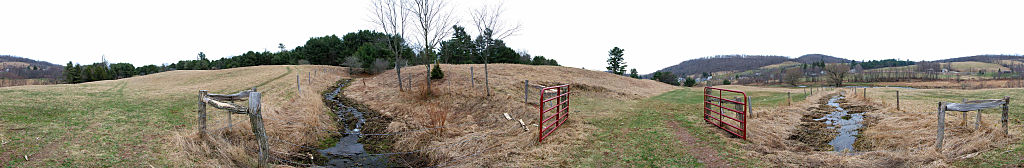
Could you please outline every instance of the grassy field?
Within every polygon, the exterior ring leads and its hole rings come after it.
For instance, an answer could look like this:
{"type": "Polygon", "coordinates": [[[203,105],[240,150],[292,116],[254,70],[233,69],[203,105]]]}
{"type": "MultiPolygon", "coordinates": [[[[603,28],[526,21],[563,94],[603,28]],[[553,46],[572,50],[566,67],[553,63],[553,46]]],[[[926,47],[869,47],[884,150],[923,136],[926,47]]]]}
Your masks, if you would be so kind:
{"type": "Polygon", "coordinates": [[[17,88],[0,89],[0,95],[6,99],[0,103],[0,133],[0,141],[4,141],[1,161],[8,166],[41,167],[74,166],[97,167],[155,165],[170,165],[162,148],[160,139],[147,137],[157,137],[174,128],[186,126],[187,121],[182,113],[191,111],[194,105],[188,97],[180,96],[156,97],[143,97],[132,93],[133,89],[126,89],[126,82],[105,82],[77,85],[64,85],[51,88],[44,86],[23,89],[17,88]]]}
{"type": "MultiPolygon", "coordinates": [[[[183,139],[179,136],[195,131],[196,92],[201,89],[210,90],[210,93],[231,93],[257,86],[264,95],[264,116],[278,116],[274,111],[290,106],[287,101],[295,97],[294,79],[288,77],[318,68],[317,66],[262,66],[210,71],[174,71],[123,79],[76,84],[21,86],[0,88],[0,144],[0,165],[7,167],[155,167],[231,166],[240,166],[229,160],[218,161],[215,154],[201,154],[187,151],[177,140],[183,139]]],[[[313,96],[335,80],[336,75],[322,77],[303,89],[313,96]]],[[[224,115],[216,110],[209,110],[210,114],[209,122],[211,129],[226,125],[224,115]]],[[[282,128],[268,122],[268,134],[287,130],[273,131],[282,128]]],[[[323,111],[295,108],[301,110],[307,110],[326,115],[323,111]]],[[[236,124],[240,133],[243,126],[248,124],[236,124]]],[[[239,115],[235,122],[245,118],[239,115]]]]}
{"type": "MultiPolygon", "coordinates": [[[[887,123],[934,124],[934,106],[937,101],[957,102],[961,98],[978,99],[1011,98],[1011,139],[1001,139],[971,131],[965,136],[950,136],[947,143],[951,148],[940,154],[902,153],[892,156],[873,153],[847,157],[824,152],[803,153],[771,149],[779,137],[766,130],[752,130],[755,136],[749,141],[739,140],[704,122],[701,116],[701,87],[681,88],[584,70],[544,66],[497,65],[491,75],[494,95],[487,97],[467,79],[469,66],[442,65],[451,78],[437,82],[439,95],[434,102],[459,101],[445,106],[460,112],[450,118],[449,123],[487,122],[449,130],[441,136],[416,134],[396,139],[399,151],[446,144],[470,137],[488,136],[486,141],[462,145],[448,151],[435,151],[424,153],[443,163],[465,155],[475,158],[454,164],[464,166],[497,165],[501,166],[648,167],[704,167],[727,163],[732,167],[807,166],[811,160],[783,160],[778,158],[806,155],[842,161],[847,165],[861,165],[860,160],[910,156],[917,157],[944,156],[943,163],[914,160],[909,166],[987,167],[1024,164],[1024,143],[1021,138],[1024,103],[1013,103],[1024,99],[1024,89],[991,89],[973,90],[870,88],[865,102],[882,109],[869,115],[882,116],[887,123]],[[521,80],[525,78],[545,85],[562,82],[573,83],[578,90],[572,98],[572,118],[543,143],[536,143],[536,126],[527,131],[521,130],[517,122],[506,122],[499,114],[507,112],[531,125],[537,116],[533,110],[520,111],[511,109],[534,109],[522,100],[521,80]],[[541,72],[555,70],[586,77],[534,76],[529,73],[501,73],[506,71],[541,72]],[[894,111],[894,100],[897,89],[901,94],[903,111],[894,111]],[[720,160],[709,163],[706,155],[721,156],[720,160]],[[696,140],[690,143],[681,133],[691,134],[696,140]],[[970,142],[971,138],[991,142],[970,142]]],[[[0,88],[0,164],[11,167],[251,167],[253,141],[248,141],[246,119],[236,120],[236,127],[213,133],[216,143],[204,143],[195,141],[195,92],[203,88],[215,93],[231,93],[256,86],[264,94],[264,116],[276,119],[266,120],[268,135],[310,146],[322,145],[327,135],[308,132],[317,128],[332,128],[329,112],[320,103],[318,93],[346,75],[335,74],[318,77],[300,93],[295,92],[293,77],[318,68],[333,68],[313,66],[263,66],[212,71],[176,71],[125,79],[69,85],[24,86],[0,88]]],[[[771,126],[752,126],[753,129],[778,129],[784,136],[792,126],[784,124],[799,117],[799,113],[827,94],[850,89],[816,90],[814,95],[807,95],[804,88],[762,87],[726,85],[717,87],[746,91],[752,102],[755,115],[751,123],[771,126]],[[787,91],[792,98],[792,105],[787,104],[787,91]]],[[[399,121],[388,125],[388,130],[393,132],[423,128],[426,123],[412,118],[424,117],[414,109],[423,104],[379,104],[391,101],[412,101],[416,96],[379,96],[397,90],[392,84],[393,76],[381,75],[356,80],[346,94],[399,121]]],[[[889,135],[890,142],[877,142],[881,146],[897,146],[913,142],[905,146],[929,146],[934,135],[933,127],[910,127],[915,133],[889,135]],[[916,139],[901,136],[921,137],[916,139]]],[[[307,155],[291,144],[271,143],[276,157],[293,158],[307,155]]],[[[224,115],[213,110],[210,117],[211,129],[226,126],[224,115]]],[[[998,121],[997,110],[986,110],[984,118],[987,128],[998,121]]],[[[409,68],[409,77],[415,79],[423,77],[425,69],[409,68]]],[[[960,122],[959,115],[947,116],[947,125],[960,122]]],[[[891,129],[901,124],[879,125],[869,127],[891,129]]]]}
{"type": "MultiPolygon", "coordinates": [[[[749,149],[754,146],[761,146],[761,140],[756,143],[739,140],[700,119],[701,88],[683,88],[649,98],[612,104],[608,99],[578,98],[574,107],[583,111],[597,111],[608,110],[619,111],[621,115],[587,118],[587,122],[593,124],[598,128],[592,135],[594,143],[578,147],[577,152],[564,156],[574,158],[573,164],[582,167],[607,166],[662,167],[702,167],[709,166],[695,157],[693,152],[687,151],[688,146],[707,147],[736,167],[765,167],[795,164],[807,166],[816,160],[777,160],[773,157],[764,157],[759,153],[749,149]],[[680,140],[673,137],[673,126],[666,123],[677,124],[695,137],[700,139],[697,144],[680,144],[680,140]]],[[[913,157],[940,157],[933,154],[911,156],[914,166],[994,167],[1024,164],[1024,142],[1020,138],[1006,139],[994,139],[993,146],[978,145],[959,140],[967,137],[947,136],[946,150],[941,154],[946,156],[943,162],[926,161],[918,162],[913,157]]],[[[1024,98],[1024,89],[996,89],[974,90],[871,88],[868,92],[869,100],[881,109],[892,110],[895,103],[887,101],[895,98],[895,91],[900,89],[903,113],[912,114],[920,113],[926,118],[921,122],[934,123],[934,114],[926,115],[936,101],[955,102],[954,98],[983,99],[999,98],[1003,95],[1010,96],[1011,101],[1024,98]]],[[[792,109],[786,105],[786,91],[794,93],[794,106],[813,105],[814,101],[806,101],[801,89],[736,86],[720,86],[728,88],[747,91],[759,112],[787,111],[792,109]]],[[[846,164],[866,166],[890,163],[883,158],[871,156],[888,154],[871,152],[867,155],[846,157],[834,154],[813,152],[804,155],[814,155],[824,160],[849,160],[846,164]]],[[[1024,103],[1011,104],[1011,136],[1020,137],[1023,116],[1019,109],[1024,109],[1024,103]]],[[[984,110],[984,121],[990,125],[998,120],[998,110],[984,110]]],[[[934,128],[916,128],[925,130],[924,138],[934,140],[934,128]]],[[[957,115],[947,117],[947,124],[956,124],[962,119],[957,115]]],[[[828,94],[843,91],[852,94],[851,89],[834,89],[823,91],[828,94]]],[[[918,136],[914,135],[890,135],[895,136],[918,136]]],[[[909,120],[903,116],[898,120],[909,120]]],[[[861,96],[852,96],[859,100],[861,96]]],[[[978,140],[990,140],[986,137],[978,140]]],[[[751,127],[756,128],[773,128],[769,127],[751,127]]]]}
{"type": "MultiPolygon", "coordinates": [[[[601,111],[611,109],[621,114],[602,117],[587,118],[587,122],[594,124],[599,130],[592,134],[595,143],[579,147],[578,152],[566,156],[575,158],[574,164],[583,167],[627,166],[638,167],[701,167],[708,166],[694,158],[691,151],[687,151],[683,146],[703,147],[713,149],[712,153],[736,167],[761,167],[769,165],[755,157],[748,157],[747,152],[739,146],[724,139],[736,139],[726,135],[716,127],[706,124],[702,119],[701,103],[704,99],[701,95],[702,88],[683,88],[649,98],[625,102],[588,98],[578,98],[573,106],[582,111],[601,111]],[[684,129],[698,139],[698,144],[684,144],[672,134],[679,128],[684,129]]],[[[758,89],[747,92],[755,107],[772,108],[786,104],[786,91],[791,91],[795,103],[807,97],[796,89],[777,88],[779,89],[758,89]]],[[[752,88],[744,86],[724,86],[731,88],[752,88]]]]}

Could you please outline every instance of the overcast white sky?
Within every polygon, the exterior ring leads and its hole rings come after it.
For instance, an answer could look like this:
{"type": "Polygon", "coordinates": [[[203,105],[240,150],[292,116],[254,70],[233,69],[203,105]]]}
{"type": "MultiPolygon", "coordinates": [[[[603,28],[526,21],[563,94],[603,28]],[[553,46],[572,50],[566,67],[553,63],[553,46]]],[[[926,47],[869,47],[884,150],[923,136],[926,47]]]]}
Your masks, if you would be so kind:
{"type": "MultiPolygon", "coordinates": [[[[811,53],[819,53],[857,60],[894,58],[916,60],[930,60],[982,54],[1024,54],[1024,14],[1019,13],[1024,5],[1024,1],[890,1],[826,1],[818,0],[796,1],[687,1],[677,0],[655,1],[632,0],[594,1],[509,0],[505,4],[507,21],[521,23],[526,29],[506,41],[511,48],[555,59],[565,66],[604,70],[608,50],[616,46],[624,48],[627,65],[645,74],[690,59],[714,55],[735,54],[798,56],[811,53]]],[[[84,64],[99,61],[103,54],[112,62],[128,62],[136,65],[169,63],[193,58],[202,50],[212,59],[236,55],[249,51],[277,50],[277,43],[283,43],[289,48],[304,44],[310,37],[334,34],[341,35],[358,30],[375,28],[368,21],[369,1],[354,0],[304,1],[220,1],[198,0],[152,1],[56,1],[38,0],[26,1],[0,0],[0,53],[64,64],[70,61],[84,64]]],[[[456,7],[456,14],[467,18],[469,9],[494,1],[459,0],[450,2],[456,7]]],[[[469,21],[462,21],[462,25],[470,28],[469,21]]]]}

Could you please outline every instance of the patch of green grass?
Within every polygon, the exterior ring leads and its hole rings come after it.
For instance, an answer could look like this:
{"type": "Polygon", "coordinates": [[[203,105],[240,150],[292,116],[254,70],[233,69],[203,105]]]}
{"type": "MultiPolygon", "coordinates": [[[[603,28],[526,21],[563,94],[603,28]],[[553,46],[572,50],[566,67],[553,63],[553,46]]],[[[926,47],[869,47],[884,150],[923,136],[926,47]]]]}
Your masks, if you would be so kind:
{"type": "Polygon", "coordinates": [[[0,103],[0,120],[4,125],[0,132],[10,138],[8,145],[2,146],[0,154],[7,162],[3,165],[35,167],[39,166],[72,165],[90,167],[110,167],[151,165],[169,165],[160,157],[162,144],[158,138],[152,138],[178,125],[187,124],[186,119],[181,115],[172,113],[188,111],[194,106],[190,99],[183,97],[174,97],[170,99],[160,99],[128,96],[124,94],[126,82],[109,83],[108,89],[95,91],[87,89],[75,89],[44,91],[7,91],[0,93],[4,97],[20,97],[16,99],[6,99],[4,103],[0,103]],[[26,155],[34,162],[25,162],[26,155]]]}
{"type": "MultiPolygon", "coordinates": [[[[701,91],[693,89],[672,91],[652,98],[654,100],[661,101],[667,108],[674,111],[672,118],[692,135],[700,140],[700,145],[704,145],[716,150],[720,156],[731,163],[740,163],[732,166],[764,167],[763,162],[755,158],[749,158],[745,157],[744,150],[734,144],[729,143],[722,138],[735,138],[731,136],[725,137],[711,129],[719,129],[715,127],[700,126],[706,124],[702,117],[704,112],[701,109],[703,99],[701,91]]],[[[780,94],[767,94],[770,96],[785,97],[785,93],[780,94]]],[[[779,98],[765,97],[767,99],[777,99],[779,98]]]]}
{"type": "Polygon", "coordinates": [[[600,130],[593,133],[594,142],[589,145],[579,147],[580,149],[566,157],[572,157],[574,164],[580,167],[700,167],[704,166],[697,159],[687,153],[679,146],[683,146],[674,136],[671,129],[666,126],[667,119],[666,115],[667,110],[648,107],[642,105],[650,100],[642,100],[638,102],[617,102],[620,100],[607,100],[588,98],[576,98],[575,102],[582,102],[575,106],[582,110],[610,104],[629,107],[624,109],[614,116],[587,118],[588,122],[597,126],[600,130]]]}
{"type": "MultiPolygon", "coordinates": [[[[574,164],[581,167],[704,167],[705,165],[685,150],[682,146],[691,145],[710,147],[724,159],[732,163],[742,163],[732,165],[764,166],[762,162],[755,158],[747,158],[743,149],[724,140],[722,136],[712,130],[717,128],[703,126],[701,105],[703,99],[700,88],[684,88],[642,100],[621,102],[617,100],[608,100],[582,97],[572,101],[579,103],[573,105],[575,109],[594,111],[613,109],[615,115],[587,118],[588,122],[594,125],[600,129],[592,134],[594,139],[592,144],[582,147],[575,153],[567,157],[577,158],[574,164]],[[700,140],[697,144],[682,144],[675,134],[675,130],[668,124],[674,122],[700,140]]],[[[765,92],[756,94],[758,98],[769,100],[768,104],[777,103],[785,99],[785,93],[765,92]]],[[[794,94],[794,99],[799,98],[794,94]]]]}

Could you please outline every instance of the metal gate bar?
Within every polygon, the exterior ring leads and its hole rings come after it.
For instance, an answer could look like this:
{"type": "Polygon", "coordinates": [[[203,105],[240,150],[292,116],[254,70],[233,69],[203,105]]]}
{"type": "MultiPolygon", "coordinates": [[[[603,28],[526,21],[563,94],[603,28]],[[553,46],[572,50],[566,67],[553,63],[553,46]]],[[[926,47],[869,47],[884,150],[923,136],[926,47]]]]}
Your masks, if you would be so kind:
{"type": "Polygon", "coordinates": [[[704,120],[709,123],[745,140],[747,139],[747,115],[749,108],[749,99],[745,93],[746,92],[709,87],[705,87],[703,95],[704,101],[704,120]],[[737,93],[743,95],[742,99],[732,100],[724,98],[723,92],[737,93]],[[732,104],[738,106],[735,108],[731,108],[723,106],[723,103],[732,104]],[[734,113],[737,117],[732,117],[726,114],[725,114],[726,111],[734,113]],[[713,95],[714,90],[718,92],[717,96],[713,95]],[[729,122],[737,122],[735,125],[729,122]],[[718,110],[713,109],[717,106],[718,110]]]}
{"type": "Polygon", "coordinates": [[[562,125],[567,120],[569,113],[569,96],[571,92],[569,85],[560,85],[558,86],[554,86],[542,88],[540,91],[539,121],[538,128],[539,132],[538,137],[538,142],[542,141],[556,129],[562,125]],[[551,92],[556,93],[554,97],[546,98],[546,93],[551,92]],[[554,109],[555,114],[545,118],[545,113],[550,113],[554,109]],[[546,108],[546,103],[548,106],[550,101],[555,101],[553,106],[549,108],[546,108]],[[543,124],[552,119],[556,120],[547,125],[543,124]]]}

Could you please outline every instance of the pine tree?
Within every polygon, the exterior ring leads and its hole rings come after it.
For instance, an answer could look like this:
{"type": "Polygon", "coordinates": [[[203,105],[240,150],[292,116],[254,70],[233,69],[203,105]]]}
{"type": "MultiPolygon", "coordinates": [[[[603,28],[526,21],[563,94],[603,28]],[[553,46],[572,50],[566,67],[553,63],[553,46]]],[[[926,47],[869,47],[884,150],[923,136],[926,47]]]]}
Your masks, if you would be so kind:
{"type": "Polygon", "coordinates": [[[609,57],[607,60],[609,66],[607,67],[608,71],[618,75],[624,75],[626,66],[623,57],[623,49],[616,47],[615,47],[609,51],[609,57]]]}

